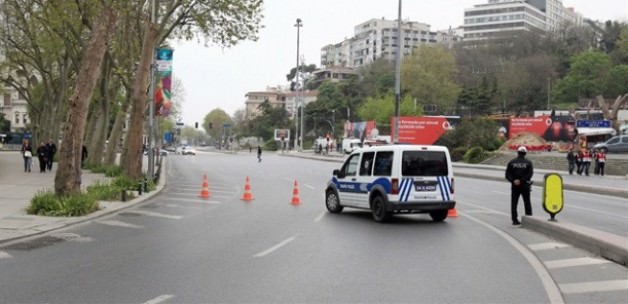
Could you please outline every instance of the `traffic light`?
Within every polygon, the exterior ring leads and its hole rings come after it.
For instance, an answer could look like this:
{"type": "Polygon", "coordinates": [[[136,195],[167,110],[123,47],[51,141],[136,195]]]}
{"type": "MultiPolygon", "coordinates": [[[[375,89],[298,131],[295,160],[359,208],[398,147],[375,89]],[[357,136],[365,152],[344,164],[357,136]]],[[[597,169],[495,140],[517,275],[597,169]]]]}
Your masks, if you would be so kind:
{"type": "Polygon", "coordinates": [[[195,122],[195,128],[198,129],[198,122],[195,122]]]}

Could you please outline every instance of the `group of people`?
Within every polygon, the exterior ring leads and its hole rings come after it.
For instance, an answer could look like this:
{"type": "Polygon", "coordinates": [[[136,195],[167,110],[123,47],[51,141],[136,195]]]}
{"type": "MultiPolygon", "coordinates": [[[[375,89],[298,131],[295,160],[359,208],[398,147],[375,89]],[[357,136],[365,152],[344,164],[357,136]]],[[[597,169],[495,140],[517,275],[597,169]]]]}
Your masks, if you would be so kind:
{"type": "Polygon", "coordinates": [[[37,157],[38,159],[40,169],[40,173],[44,173],[47,171],[51,171],[54,158],[57,151],[56,143],[51,139],[46,143],[42,142],[34,152],[33,149],[28,139],[25,139],[22,144],[21,151],[24,162],[24,172],[31,172],[32,162],[33,157],[37,157]]]}
{"type": "Polygon", "coordinates": [[[599,149],[587,150],[589,149],[582,149],[576,152],[571,148],[566,157],[568,162],[568,171],[571,176],[575,171],[578,175],[582,175],[583,173],[587,176],[589,176],[589,172],[592,162],[594,165],[593,173],[596,175],[604,176],[604,172],[606,160],[606,154],[603,150],[599,149]]]}

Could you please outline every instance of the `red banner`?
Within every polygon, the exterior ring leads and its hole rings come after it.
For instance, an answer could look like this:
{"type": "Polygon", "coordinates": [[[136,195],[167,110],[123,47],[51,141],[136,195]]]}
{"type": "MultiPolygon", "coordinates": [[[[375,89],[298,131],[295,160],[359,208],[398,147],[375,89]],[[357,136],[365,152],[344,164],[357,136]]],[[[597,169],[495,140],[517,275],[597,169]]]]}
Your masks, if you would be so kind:
{"type": "MultiPolygon", "coordinates": [[[[431,145],[435,143],[451,126],[447,118],[443,117],[399,117],[399,131],[398,142],[404,144],[416,144],[431,145]]],[[[394,126],[395,118],[391,117],[391,133],[394,139],[394,126]]]]}
{"type": "Polygon", "coordinates": [[[538,117],[512,118],[510,120],[509,133],[509,138],[512,138],[518,134],[524,132],[533,133],[543,137],[548,129],[552,123],[550,116],[540,116],[538,117]]]}

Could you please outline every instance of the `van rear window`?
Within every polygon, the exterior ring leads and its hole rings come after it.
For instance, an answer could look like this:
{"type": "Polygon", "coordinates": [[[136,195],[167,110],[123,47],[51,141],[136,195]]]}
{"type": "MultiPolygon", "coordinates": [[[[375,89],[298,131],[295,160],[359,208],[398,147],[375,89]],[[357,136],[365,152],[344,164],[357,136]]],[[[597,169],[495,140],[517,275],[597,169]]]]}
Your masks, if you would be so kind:
{"type": "Polygon", "coordinates": [[[404,151],[402,159],[402,176],[448,176],[448,166],[445,152],[441,151],[404,151]]]}

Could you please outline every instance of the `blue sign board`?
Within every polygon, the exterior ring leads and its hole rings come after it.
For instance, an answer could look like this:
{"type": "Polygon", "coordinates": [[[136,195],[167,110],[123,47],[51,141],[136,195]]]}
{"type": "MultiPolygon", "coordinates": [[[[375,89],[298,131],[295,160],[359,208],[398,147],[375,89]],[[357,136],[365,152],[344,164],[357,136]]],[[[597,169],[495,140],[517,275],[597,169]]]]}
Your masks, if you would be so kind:
{"type": "Polygon", "coordinates": [[[576,123],[576,127],[579,128],[610,128],[612,123],[608,120],[578,120],[576,123]]]}
{"type": "Polygon", "coordinates": [[[166,143],[170,144],[172,141],[173,134],[170,132],[165,132],[164,135],[164,139],[166,142],[166,143]]]}

